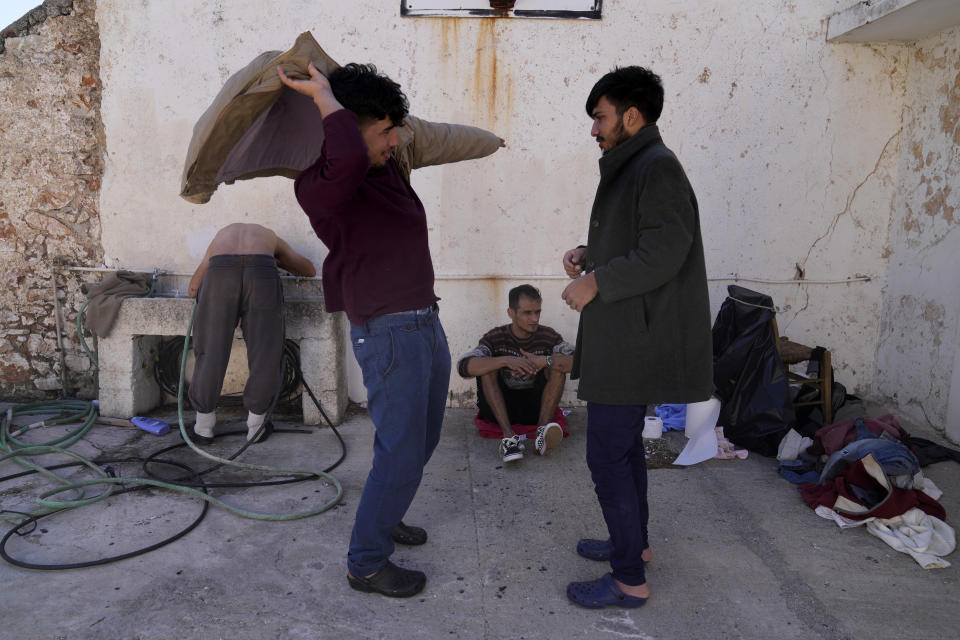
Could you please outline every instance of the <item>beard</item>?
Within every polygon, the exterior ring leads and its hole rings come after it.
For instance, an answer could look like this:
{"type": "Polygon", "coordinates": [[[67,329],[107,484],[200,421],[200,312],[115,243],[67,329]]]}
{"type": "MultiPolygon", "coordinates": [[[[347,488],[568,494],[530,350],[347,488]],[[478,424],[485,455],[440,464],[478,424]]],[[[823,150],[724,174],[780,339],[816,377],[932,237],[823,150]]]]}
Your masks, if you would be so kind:
{"type": "Polygon", "coordinates": [[[372,169],[377,169],[382,168],[386,166],[393,155],[392,150],[391,153],[386,155],[380,154],[375,158],[371,158],[370,167],[372,169]]]}
{"type": "Polygon", "coordinates": [[[616,126],[609,137],[601,137],[601,141],[606,142],[612,142],[612,146],[608,149],[603,150],[602,155],[605,155],[611,151],[617,146],[631,137],[627,132],[624,126],[622,117],[619,117],[616,126]]]}

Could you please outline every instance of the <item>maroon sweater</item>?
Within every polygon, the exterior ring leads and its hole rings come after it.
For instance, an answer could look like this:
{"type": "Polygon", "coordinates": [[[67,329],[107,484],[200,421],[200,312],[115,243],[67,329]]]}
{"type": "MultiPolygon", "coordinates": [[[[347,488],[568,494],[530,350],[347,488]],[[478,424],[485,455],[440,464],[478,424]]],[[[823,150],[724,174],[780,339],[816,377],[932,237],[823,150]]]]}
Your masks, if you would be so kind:
{"type": "Polygon", "coordinates": [[[323,119],[325,138],[319,159],[295,180],[295,190],[298,201],[306,213],[316,234],[330,251],[322,265],[322,282],[327,312],[345,310],[351,323],[362,324],[382,314],[425,308],[439,299],[434,292],[434,271],[429,250],[426,217],[423,205],[392,159],[383,168],[372,168],[354,113],[342,108],[323,119]]]}

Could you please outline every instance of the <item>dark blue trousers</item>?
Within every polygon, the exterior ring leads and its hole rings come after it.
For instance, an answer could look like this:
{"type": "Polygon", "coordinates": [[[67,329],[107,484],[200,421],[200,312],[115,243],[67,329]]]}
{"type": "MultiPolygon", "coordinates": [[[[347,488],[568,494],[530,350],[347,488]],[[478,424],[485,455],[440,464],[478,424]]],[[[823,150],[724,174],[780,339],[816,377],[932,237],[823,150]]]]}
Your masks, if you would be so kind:
{"type": "Polygon", "coordinates": [[[406,513],[420,484],[424,467],[439,441],[449,385],[451,362],[447,341],[435,306],[427,309],[385,315],[373,319],[364,325],[351,325],[351,338],[353,349],[362,370],[364,383],[368,393],[368,412],[376,430],[373,463],[359,502],[348,554],[348,569],[353,576],[367,576],[383,568],[395,548],[390,534],[406,513]]]}
{"type": "Polygon", "coordinates": [[[645,583],[644,563],[640,555],[648,545],[647,526],[649,513],[647,498],[647,468],[642,436],[646,405],[609,405],[588,402],[587,449],[587,461],[604,518],[608,528],[613,548],[610,562],[613,577],[626,585],[637,586],[645,583]]]}

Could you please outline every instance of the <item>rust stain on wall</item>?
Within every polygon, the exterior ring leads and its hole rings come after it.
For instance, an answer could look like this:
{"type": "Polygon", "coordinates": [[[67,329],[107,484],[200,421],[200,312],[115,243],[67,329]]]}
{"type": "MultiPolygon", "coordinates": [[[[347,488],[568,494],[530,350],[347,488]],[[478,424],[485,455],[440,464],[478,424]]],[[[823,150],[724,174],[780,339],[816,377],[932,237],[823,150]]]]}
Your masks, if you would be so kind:
{"type": "Polygon", "coordinates": [[[444,59],[452,55],[457,55],[459,51],[459,20],[450,18],[439,18],[438,20],[441,33],[441,54],[444,59]]]}
{"type": "Polygon", "coordinates": [[[499,76],[496,35],[496,19],[481,19],[479,23],[477,39],[477,56],[475,61],[474,90],[478,105],[485,111],[486,121],[492,124],[496,119],[497,94],[498,74],[499,76]]]}

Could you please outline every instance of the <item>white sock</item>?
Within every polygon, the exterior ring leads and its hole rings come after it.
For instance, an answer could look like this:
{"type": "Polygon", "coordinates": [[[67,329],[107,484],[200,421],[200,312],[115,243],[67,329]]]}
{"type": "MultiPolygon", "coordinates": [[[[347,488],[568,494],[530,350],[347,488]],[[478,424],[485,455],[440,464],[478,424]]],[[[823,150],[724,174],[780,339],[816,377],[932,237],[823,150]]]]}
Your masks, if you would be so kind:
{"type": "Polygon", "coordinates": [[[213,437],[214,433],[214,428],[216,424],[216,410],[208,413],[196,412],[194,431],[199,435],[206,437],[213,437]]]}
{"type": "Polygon", "coordinates": [[[263,424],[266,414],[256,414],[252,412],[248,412],[247,425],[248,430],[247,435],[247,440],[252,440],[263,424]]]}

